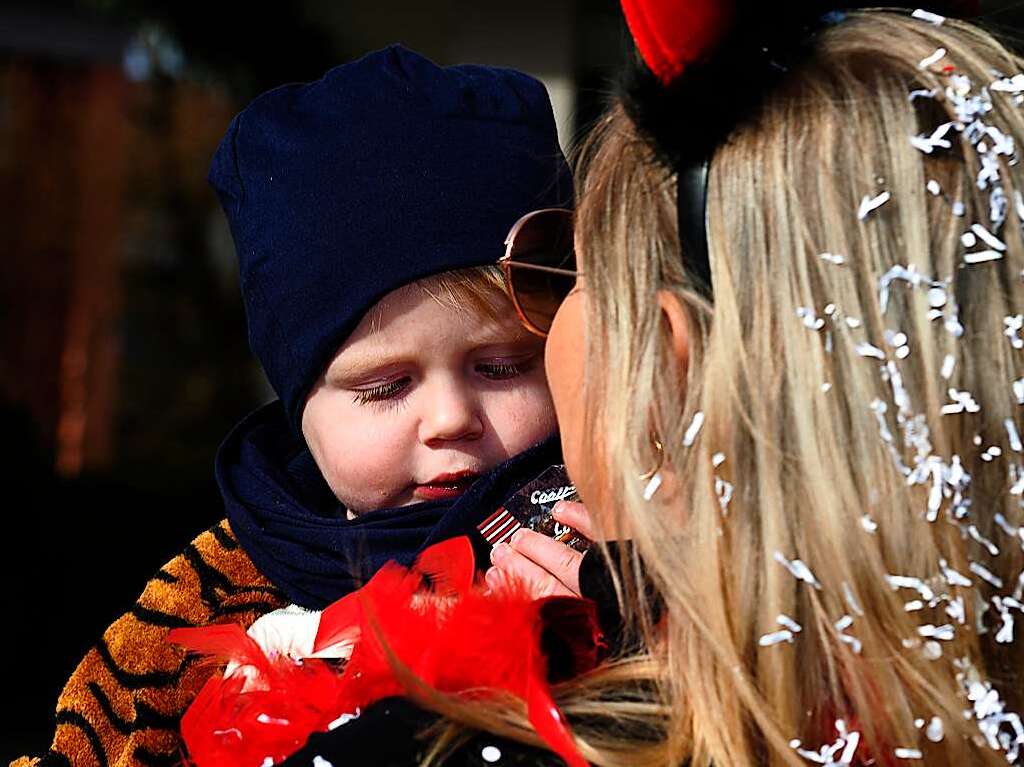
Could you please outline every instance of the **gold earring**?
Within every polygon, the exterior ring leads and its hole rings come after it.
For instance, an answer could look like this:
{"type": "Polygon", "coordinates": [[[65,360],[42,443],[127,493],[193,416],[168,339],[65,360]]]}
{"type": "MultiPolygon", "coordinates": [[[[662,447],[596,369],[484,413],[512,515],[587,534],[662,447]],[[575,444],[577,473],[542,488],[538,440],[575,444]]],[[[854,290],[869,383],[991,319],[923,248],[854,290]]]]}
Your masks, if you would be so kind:
{"type": "Polygon", "coordinates": [[[648,481],[653,478],[656,473],[660,470],[664,462],[664,450],[662,442],[656,432],[652,431],[649,436],[649,440],[656,453],[657,457],[654,467],[640,475],[639,478],[642,481],[648,481]]]}

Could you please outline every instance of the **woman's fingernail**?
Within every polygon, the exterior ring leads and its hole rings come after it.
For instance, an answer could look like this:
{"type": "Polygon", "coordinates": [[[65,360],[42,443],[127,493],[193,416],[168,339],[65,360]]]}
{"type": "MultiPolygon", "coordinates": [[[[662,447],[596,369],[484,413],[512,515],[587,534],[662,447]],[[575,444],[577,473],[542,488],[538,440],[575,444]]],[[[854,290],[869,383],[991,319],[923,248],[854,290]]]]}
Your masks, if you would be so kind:
{"type": "Polygon", "coordinates": [[[557,501],[552,508],[552,514],[555,516],[559,516],[564,513],[564,501],[557,501]]]}
{"type": "Polygon", "coordinates": [[[524,534],[521,529],[515,532],[511,537],[509,541],[510,544],[514,545],[521,541],[524,534]]]}
{"type": "Polygon", "coordinates": [[[502,571],[496,567],[492,567],[483,573],[483,580],[489,589],[497,589],[501,587],[502,583],[502,571]]]}
{"type": "Polygon", "coordinates": [[[490,554],[490,559],[492,563],[496,563],[507,556],[509,547],[506,543],[500,543],[493,547],[490,554]]]}

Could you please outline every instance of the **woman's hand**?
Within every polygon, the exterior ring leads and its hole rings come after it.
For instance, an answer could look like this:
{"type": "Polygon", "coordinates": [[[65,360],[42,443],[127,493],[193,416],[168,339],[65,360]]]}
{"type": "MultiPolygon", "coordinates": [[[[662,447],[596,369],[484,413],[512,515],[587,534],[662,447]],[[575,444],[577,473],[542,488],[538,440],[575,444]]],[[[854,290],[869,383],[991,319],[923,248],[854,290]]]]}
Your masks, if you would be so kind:
{"type": "MultiPolygon", "coordinates": [[[[548,596],[580,596],[578,573],[583,554],[565,544],[526,528],[520,528],[507,543],[499,544],[492,549],[491,560],[493,567],[488,570],[485,576],[487,583],[493,587],[508,579],[513,579],[524,584],[531,596],[537,598],[548,596]]],[[[556,521],[572,528],[589,539],[593,539],[592,525],[588,511],[582,503],[561,501],[552,509],[556,521]]]]}

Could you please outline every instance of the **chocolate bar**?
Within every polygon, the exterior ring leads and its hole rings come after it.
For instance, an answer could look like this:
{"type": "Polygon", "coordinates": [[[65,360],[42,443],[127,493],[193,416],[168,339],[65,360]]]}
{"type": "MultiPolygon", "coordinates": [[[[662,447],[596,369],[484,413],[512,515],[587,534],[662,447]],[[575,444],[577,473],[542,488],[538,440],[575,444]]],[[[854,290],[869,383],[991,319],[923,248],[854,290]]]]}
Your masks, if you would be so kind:
{"type": "Polygon", "coordinates": [[[551,511],[557,502],[577,500],[576,488],[569,478],[563,464],[550,467],[520,489],[500,508],[481,523],[477,529],[492,546],[508,541],[518,529],[525,527],[553,538],[579,551],[585,551],[590,545],[590,541],[573,529],[555,520],[551,511]]]}

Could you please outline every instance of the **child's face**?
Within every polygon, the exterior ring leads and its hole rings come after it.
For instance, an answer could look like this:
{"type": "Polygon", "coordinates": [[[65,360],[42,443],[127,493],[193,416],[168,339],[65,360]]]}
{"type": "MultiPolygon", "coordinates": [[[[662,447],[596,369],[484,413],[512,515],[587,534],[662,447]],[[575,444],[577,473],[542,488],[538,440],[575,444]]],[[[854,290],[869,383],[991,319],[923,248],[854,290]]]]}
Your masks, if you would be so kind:
{"type": "Polygon", "coordinates": [[[379,302],[344,343],[309,396],[302,415],[302,431],[319,468],[338,499],[354,514],[461,495],[479,474],[550,435],[557,426],[544,372],[543,341],[524,331],[512,309],[498,321],[468,309],[458,311],[443,305],[415,285],[396,290],[379,302]]]}

